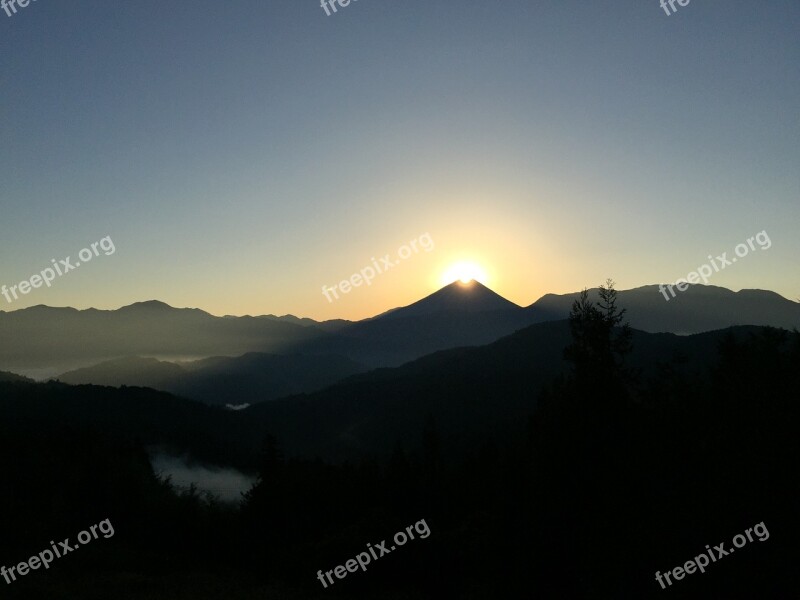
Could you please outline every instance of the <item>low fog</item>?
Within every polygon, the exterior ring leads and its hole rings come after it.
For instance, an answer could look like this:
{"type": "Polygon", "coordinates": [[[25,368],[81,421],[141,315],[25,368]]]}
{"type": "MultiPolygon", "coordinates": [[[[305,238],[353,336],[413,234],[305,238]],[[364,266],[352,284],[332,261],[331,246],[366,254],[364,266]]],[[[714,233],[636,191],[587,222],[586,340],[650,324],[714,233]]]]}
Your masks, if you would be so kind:
{"type": "Polygon", "coordinates": [[[150,455],[151,463],[155,472],[164,477],[170,476],[172,484],[179,490],[188,489],[193,482],[200,491],[209,492],[221,500],[229,502],[240,502],[242,493],[248,491],[256,481],[256,477],[247,475],[233,468],[210,465],[206,465],[190,460],[188,456],[175,456],[159,451],[150,455]]]}

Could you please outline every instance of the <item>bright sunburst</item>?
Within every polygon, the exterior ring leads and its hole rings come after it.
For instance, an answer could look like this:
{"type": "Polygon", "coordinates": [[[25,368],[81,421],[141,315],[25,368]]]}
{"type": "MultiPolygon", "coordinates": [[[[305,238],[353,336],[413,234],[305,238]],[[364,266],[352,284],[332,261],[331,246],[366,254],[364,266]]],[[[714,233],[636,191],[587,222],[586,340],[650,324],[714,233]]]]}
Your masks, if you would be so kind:
{"type": "Polygon", "coordinates": [[[455,281],[460,281],[463,283],[467,283],[473,280],[485,284],[487,279],[486,271],[479,265],[472,262],[459,262],[449,267],[442,276],[442,284],[447,285],[455,281]]]}

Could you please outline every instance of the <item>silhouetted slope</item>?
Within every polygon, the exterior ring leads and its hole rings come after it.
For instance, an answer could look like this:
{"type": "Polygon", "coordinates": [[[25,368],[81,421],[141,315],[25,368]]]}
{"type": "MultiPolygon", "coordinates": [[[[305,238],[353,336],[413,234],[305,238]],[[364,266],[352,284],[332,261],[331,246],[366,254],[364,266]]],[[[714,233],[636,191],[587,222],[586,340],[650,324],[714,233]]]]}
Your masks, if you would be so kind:
{"type": "Polygon", "coordinates": [[[175,388],[175,392],[212,404],[236,404],[261,402],[293,394],[319,390],[351,375],[365,371],[366,367],[347,358],[335,355],[312,356],[294,355],[290,356],[249,353],[238,358],[216,357],[185,364],[184,368],[188,373],[175,388]]]}
{"type": "MultiPolygon", "coordinates": [[[[491,432],[503,438],[533,411],[541,389],[567,368],[562,351],[570,340],[568,324],[562,321],[537,324],[485,346],[441,351],[396,368],[380,369],[351,377],[324,390],[259,404],[241,413],[218,410],[152,390],[133,388],[118,390],[108,387],[6,383],[0,396],[0,420],[41,419],[54,423],[91,424],[149,443],[163,443],[210,455],[209,446],[243,458],[257,446],[267,431],[284,443],[287,453],[340,459],[387,454],[399,440],[412,447],[429,417],[434,417],[451,447],[467,447],[474,436],[491,432]],[[38,399],[30,404],[25,397],[38,399]]],[[[706,370],[716,358],[718,343],[731,333],[741,338],[758,328],[745,327],[690,336],[634,332],[634,351],[628,364],[643,369],[643,378],[658,377],[664,366],[691,378],[706,370]]]]}
{"type": "Polygon", "coordinates": [[[54,379],[73,385],[84,385],[88,384],[118,387],[123,385],[130,386],[148,387],[158,390],[167,391],[186,374],[185,370],[176,364],[161,361],[151,358],[128,357],[100,363],[89,367],[78,369],[64,373],[54,379]]]}
{"type": "Polygon", "coordinates": [[[168,392],[214,405],[255,403],[293,394],[318,390],[350,375],[364,371],[365,367],[346,358],[338,356],[303,357],[250,353],[239,357],[216,357],[187,363],[175,364],[148,358],[131,357],[104,362],[93,366],[64,373],[57,378],[64,383],[146,387],[168,392]]]}
{"type": "Polygon", "coordinates": [[[359,322],[340,332],[338,336],[315,342],[305,347],[321,345],[329,351],[347,355],[361,362],[375,366],[396,366],[436,351],[462,346],[486,344],[537,321],[534,314],[521,309],[483,312],[447,311],[424,315],[381,318],[359,322]]]}
{"type": "Polygon", "coordinates": [[[164,446],[190,452],[199,459],[246,466],[257,446],[250,443],[258,434],[238,413],[177,397],[150,389],[130,387],[121,389],[97,386],[72,386],[61,383],[0,383],[0,428],[12,426],[15,431],[37,431],[41,436],[51,432],[96,430],[121,441],[164,446]]]}
{"type": "MultiPolygon", "coordinates": [[[[389,452],[398,440],[413,446],[413,438],[424,426],[429,416],[433,416],[450,442],[456,446],[467,446],[472,436],[484,431],[508,432],[534,409],[539,392],[557,376],[567,371],[562,352],[571,340],[566,320],[533,325],[486,346],[441,351],[396,368],[380,369],[352,377],[325,390],[256,406],[248,410],[252,418],[258,419],[293,452],[339,458],[389,452]]],[[[695,377],[715,359],[717,345],[729,331],[741,337],[758,328],[744,327],[690,336],[634,332],[634,351],[628,362],[631,367],[641,369],[643,378],[656,377],[666,367],[695,377]]]]}
{"type": "Polygon", "coordinates": [[[34,381],[26,377],[21,376],[14,373],[0,371],[0,382],[24,382],[31,383],[34,381]]]}

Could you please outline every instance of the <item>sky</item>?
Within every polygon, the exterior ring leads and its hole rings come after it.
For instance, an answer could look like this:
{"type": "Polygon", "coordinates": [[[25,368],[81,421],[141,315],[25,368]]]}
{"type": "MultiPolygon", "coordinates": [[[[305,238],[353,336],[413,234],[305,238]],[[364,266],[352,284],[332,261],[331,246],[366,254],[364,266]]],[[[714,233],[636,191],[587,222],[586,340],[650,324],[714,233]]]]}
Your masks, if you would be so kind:
{"type": "Polygon", "coordinates": [[[763,230],[772,243],[712,276],[710,285],[771,289],[793,300],[800,297],[800,119],[800,4],[795,0],[693,0],[668,16],[656,0],[420,1],[355,0],[328,17],[317,0],[246,0],[177,2],[100,0],[36,0],[10,17],[0,10],[0,147],[3,151],[0,185],[0,285],[14,286],[69,257],[108,236],[115,251],[94,253],[89,261],[10,301],[0,296],[0,311],[36,305],[113,308],[152,298],[217,314],[292,314],[320,319],[361,319],[434,293],[455,262],[473,262],[485,272],[485,284],[512,301],[525,306],[547,293],[569,293],[614,278],[619,289],[675,281],[763,230]],[[388,256],[397,265],[330,301],[322,292],[388,256]],[[407,243],[431,240],[415,253],[407,243]]]}

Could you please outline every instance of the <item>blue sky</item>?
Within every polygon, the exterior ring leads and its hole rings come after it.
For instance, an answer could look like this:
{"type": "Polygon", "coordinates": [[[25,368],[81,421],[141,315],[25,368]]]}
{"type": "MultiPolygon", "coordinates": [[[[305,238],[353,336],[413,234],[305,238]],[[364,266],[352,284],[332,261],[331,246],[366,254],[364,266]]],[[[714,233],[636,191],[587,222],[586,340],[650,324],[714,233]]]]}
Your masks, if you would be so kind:
{"type": "Polygon", "coordinates": [[[614,277],[621,288],[673,281],[758,232],[767,230],[773,246],[714,276],[710,283],[728,288],[769,288],[795,300],[800,294],[800,149],[800,42],[800,5],[795,1],[693,1],[667,17],[656,0],[607,2],[561,1],[452,2],[358,0],[328,17],[315,0],[195,2],[35,1],[10,18],[0,11],[0,146],[4,150],[0,194],[0,284],[13,285],[104,236],[112,236],[117,250],[9,304],[0,297],[0,311],[38,304],[109,308],[153,298],[223,314],[293,313],[320,318],[363,318],[412,301],[437,289],[448,266],[463,259],[479,263],[488,274],[488,286],[521,305],[549,292],[566,293],[614,277]],[[437,243],[434,251],[413,256],[375,281],[330,304],[320,292],[425,232],[437,243]]]}

